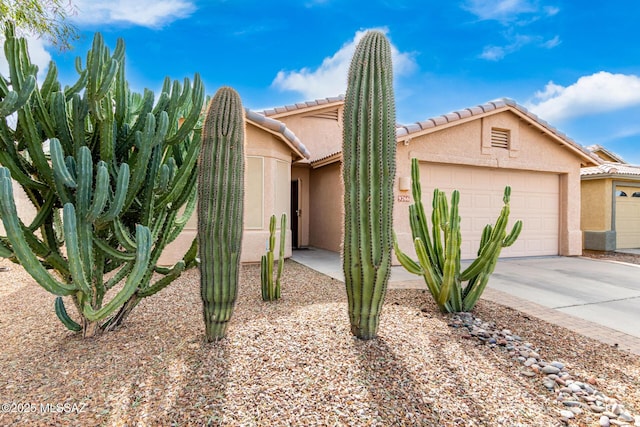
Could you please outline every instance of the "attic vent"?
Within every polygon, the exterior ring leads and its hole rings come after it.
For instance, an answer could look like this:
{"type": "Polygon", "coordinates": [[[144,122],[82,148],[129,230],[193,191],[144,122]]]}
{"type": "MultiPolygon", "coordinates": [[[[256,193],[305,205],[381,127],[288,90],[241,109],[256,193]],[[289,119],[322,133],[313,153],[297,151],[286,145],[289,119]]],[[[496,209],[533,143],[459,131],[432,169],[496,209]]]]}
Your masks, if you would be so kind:
{"type": "Polygon", "coordinates": [[[498,148],[509,149],[510,137],[510,131],[508,130],[492,128],[491,131],[491,146],[498,148]]]}
{"type": "Polygon", "coordinates": [[[320,112],[313,114],[311,114],[304,117],[306,118],[316,118],[337,121],[339,120],[338,113],[338,109],[331,111],[320,112]]]}

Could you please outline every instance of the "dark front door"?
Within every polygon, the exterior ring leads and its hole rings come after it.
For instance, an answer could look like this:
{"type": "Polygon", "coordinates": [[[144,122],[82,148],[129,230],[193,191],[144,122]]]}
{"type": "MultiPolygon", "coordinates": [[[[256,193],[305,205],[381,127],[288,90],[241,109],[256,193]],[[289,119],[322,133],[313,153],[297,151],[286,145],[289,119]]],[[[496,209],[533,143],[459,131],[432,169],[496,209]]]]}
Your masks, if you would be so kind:
{"type": "Polygon", "coordinates": [[[299,178],[295,180],[291,181],[291,219],[290,226],[291,224],[292,242],[292,248],[299,248],[299,241],[298,237],[299,231],[299,217],[300,213],[299,204],[299,189],[300,183],[299,178]]]}

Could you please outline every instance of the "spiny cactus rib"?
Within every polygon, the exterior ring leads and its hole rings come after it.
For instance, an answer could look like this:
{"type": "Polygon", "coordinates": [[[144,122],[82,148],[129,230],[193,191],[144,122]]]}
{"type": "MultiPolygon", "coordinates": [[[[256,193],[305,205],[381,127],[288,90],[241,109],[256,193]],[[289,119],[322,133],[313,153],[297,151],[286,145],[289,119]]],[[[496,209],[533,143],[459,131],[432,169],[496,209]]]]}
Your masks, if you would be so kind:
{"type": "Polygon", "coordinates": [[[40,89],[36,79],[37,67],[30,62],[26,41],[16,37],[10,22],[6,28],[4,45],[9,71],[9,76],[0,76],[0,211],[8,236],[0,236],[0,257],[15,257],[42,287],[57,295],[71,295],[82,321],[73,325],[60,299],[55,309],[63,323],[75,331],[80,324],[84,337],[119,326],[141,299],[158,292],[194,263],[197,246],[193,245],[180,261],[166,269],[158,268],[157,262],[163,250],[181,231],[194,208],[196,178],[195,165],[200,146],[200,130],[196,129],[204,98],[204,87],[199,76],[194,77],[194,88],[186,78],[185,86],[165,78],[164,91],[157,98],[148,90],[141,94],[131,92],[125,78],[124,41],[118,40],[112,53],[97,33],[87,55],[85,70],[80,57],[76,61],[78,77],[75,83],[62,89],[55,63],[51,63],[40,89]],[[11,185],[11,175],[23,189],[38,212],[27,228],[17,215],[11,185]],[[107,302],[106,291],[122,285],[121,290],[107,302]],[[16,126],[7,124],[7,115],[16,111],[16,126]],[[189,123],[178,127],[178,116],[188,114],[189,123]],[[153,271],[162,276],[152,285],[153,271]],[[49,139],[49,154],[42,145],[49,139]],[[158,170],[170,171],[163,179],[158,170]],[[48,274],[52,268],[58,275],[48,274]]]}
{"type": "MultiPolygon", "coordinates": [[[[485,288],[498,260],[501,249],[514,243],[522,229],[522,221],[518,220],[509,234],[505,232],[510,210],[509,203],[511,188],[506,186],[503,199],[505,204],[494,226],[489,224],[483,229],[478,256],[464,271],[460,272],[460,246],[461,242],[460,219],[458,210],[460,195],[457,190],[453,192],[450,210],[444,192],[434,189],[432,205],[432,226],[433,254],[429,252],[421,236],[429,235],[421,199],[415,199],[409,210],[411,218],[410,222],[418,261],[413,260],[400,250],[396,240],[394,247],[398,260],[405,269],[414,274],[423,275],[428,288],[442,312],[471,311],[485,288]],[[461,282],[469,281],[463,289],[461,282]]],[[[421,194],[418,159],[412,159],[412,188],[414,197],[421,194]]]]}
{"type": "Polygon", "coordinates": [[[209,103],[202,130],[202,145],[199,158],[198,193],[198,235],[201,281],[201,294],[207,341],[218,341],[225,336],[229,320],[232,314],[237,294],[239,268],[243,230],[244,192],[244,120],[242,104],[239,96],[236,91],[228,87],[222,87],[216,93],[209,103]]]}
{"type": "Polygon", "coordinates": [[[393,184],[395,177],[395,108],[390,44],[383,33],[371,30],[359,42],[350,65],[344,111],[343,154],[344,212],[343,268],[349,306],[349,314],[352,333],[360,339],[371,339],[376,337],[379,321],[390,272],[393,241],[392,230],[393,184]]]}

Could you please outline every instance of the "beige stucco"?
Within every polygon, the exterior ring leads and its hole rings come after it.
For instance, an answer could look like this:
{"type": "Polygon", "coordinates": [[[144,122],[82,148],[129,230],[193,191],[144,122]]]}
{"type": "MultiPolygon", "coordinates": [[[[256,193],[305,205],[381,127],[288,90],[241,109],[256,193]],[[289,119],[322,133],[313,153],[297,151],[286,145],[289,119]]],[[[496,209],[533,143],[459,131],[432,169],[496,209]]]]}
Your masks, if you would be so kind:
{"type": "MultiPolygon", "coordinates": [[[[246,130],[245,154],[247,158],[245,173],[245,213],[241,262],[246,263],[260,262],[261,257],[265,252],[269,234],[269,218],[274,213],[277,217],[277,227],[276,238],[279,239],[280,215],[285,212],[290,219],[289,204],[292,156],[290,148],[276,136],[248,123],[246,130]],[[262,170],[257,169],[261,165],[262,170]]],[[[170,264],[178,260],[183,254],[197,235],[197,215],[194,213],[181,234],[174,242],[167,247],[159,262],[163,264],[170,264]]],[[[291,257],[291,237],[289,220],[287,228],[285,257],[291,257]]]]}
{"type": "Polygon", "coordinates": [[[598,232],[611,230],[612,200],[612,179],[591,180],[583,180],[581,183],[581,226],[582,230],[593,231],[598,231],[598,232]]]}
{"type": "Polygon", "coordinates": [[[632,248],[640,248],[640,197],[632,197],[634,193],[640,192],[640,176],[624,175],[613,172],[600,174],[586,175],[582,176],[581,189],[582,196],[581,225],[584,236],[584,245],[585,249],[610,250],[632,248]],[[620,191],[625,192],[626,197],[617,196],[620,191]]]}
{"type": "MultiPolygon", "coordinates": [[[[551,136],[542,134],[540,130],[509,110],[474,119],[432,132],[426,133],[398,145],[397,154],[397,177],[410,176],[410,158],[416,158],[423,162],[473,166],[514,172],[513,182],[518,182],[517,171],[528,171],[532,177],[537,173],[558,175],[559,189],[558,247],[557,254],[564,255],[581,255],[582,245],[580,226],[580,160],[551,136]],[[491,127],[511,130],[511,144],[509,149],[491,147],[489,139],[491,127]]],[[[412,247],[408,215],[408,201],[396,203],[394,211],[394,222],[399,241],[405,247],[412,247]]],[[[503,181],[512,186],[513,192],[517,191],[507,174],[503,181]]]]}
{"type": "Polygon", "coordinates": [[[343,189],[341,177],[340,163],[336,162],[329,165],[311,171],[311,190],[310,206],[311,214],[309,236],[310,245],[316,247],[333,251],[341,251],[343,228],[343,189]]]}
{"type": "MultiPolygon", "coordinates": [[[[410,191],[401,191],[398,184],[402,180],[406,183],[410,175],[410,161],[413,156],[426,164],[446,164],[502,171],[506,184],[520,180],[524,176],[529,180],[536,179],[537,174],[558,183],[550,197],[557,197],[558,210],[557,227],[557,249],[550,252],[565,255],[580,255],[582,250],[582,235],[580,229],[580,166],[585,160],[556,135],[546,131],[541,125],[508,108],[502,110],[472,116],[399,138],[397,148],[396,202],[394,208],[394,228],[402,246],[409,250],[412,246],[408,215],[408,206],[411,202],[410,191]],[[491,147],[491,131],[493,127],[508,132],[510,138],[509,149],[491,147]],[[513,172],[513,179],[509,179],[509,171],[513,172]]],[[[297,114],[285,113],[275,116],[300,136],[312,153],[313,167],[310,172],[310,196],[309,245],[339,251],[342,238],[342,188],[338,156],[330,156],[340,149],[341,124],[336,118],[342,114],[342,106],[331,106],[297,114]],[[313,150],[321,147],[322,156],[316,156],[313,150]],[[327,138],[323,131],[330,128],[331,138],[327,138]]],[[[430,197],[429,193],[424,200],[429,207],[430,197]]]]}

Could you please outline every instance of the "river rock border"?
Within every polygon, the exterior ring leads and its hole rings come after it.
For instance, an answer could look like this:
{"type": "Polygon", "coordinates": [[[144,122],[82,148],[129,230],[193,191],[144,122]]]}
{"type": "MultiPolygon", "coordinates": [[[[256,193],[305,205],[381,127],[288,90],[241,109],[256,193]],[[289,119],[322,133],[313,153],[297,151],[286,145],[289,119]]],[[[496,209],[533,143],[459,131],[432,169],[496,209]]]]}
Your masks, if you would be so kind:
{"type": "Polygon", "coordinates": [[[618,426],[629,426],[640,427],[640,415],[632,415],[625,409],[624,404],[616,399],[607,396],[596,388],[597,380],[592,377],[582,381],[576,379],[561,361],[547,361],[542,358],[538,349],[508,329],[499,329],[494,322],[485,322],[470,313],[454,313],[448,326],[462,330],[463,338],[470,339],[475,339],[492,348],[497,347],[519,362],[522,366],[519,372],[526,377],[539,378],[543,385],[549,392],[554,393],[559,406],[558,415],[561,421],[568,425],[577,416],[587,411],[600,415],[599,426],[603,427],[618,426]]]}

